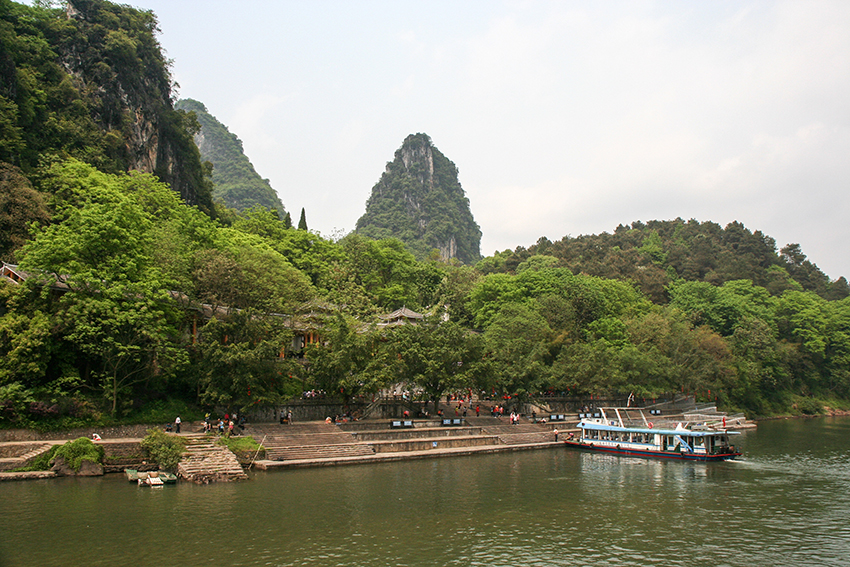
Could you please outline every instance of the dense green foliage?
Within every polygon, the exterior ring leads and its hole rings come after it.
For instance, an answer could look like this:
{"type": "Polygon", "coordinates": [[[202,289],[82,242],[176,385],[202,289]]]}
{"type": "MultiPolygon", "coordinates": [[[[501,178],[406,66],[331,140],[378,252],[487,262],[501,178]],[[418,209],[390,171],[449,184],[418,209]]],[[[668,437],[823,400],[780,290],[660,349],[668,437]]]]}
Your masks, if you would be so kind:
{"type": "Polygon", "coordinates": [[[185,440],[178,436],[170,435],[159,429],[151,428],[147,433],[145,437],[141,440],[140,444],[146,456],[157,464],[161,470],[170,471],[175,471],[182,455],[185,450],[185,440]]]}
{"type": "Polygon", "coordinates": [[[422,133],[408,136],[373,189],[364,214],[357,222],[357,233],[376,239],[399,238],[418,259],[428,258],[434,250],[444,260],[455,258],[467,264],[476,262],[480,257],[481,232],[472,215],[468,200],[458,180],[458,171],[455,165],[434,146],[428,136],[422,133]]]}
{"type": "Polygon", "coordinates": [[[716,285],[733,280],[748,279],[775,295],[792,288],[811,291],[827,299],[840,299],[850,295],[850,287],[843,276],[833,282],[803,254],[798,244],[789,244],[778,253],[773,239],[759,231],[752,232],[739,222],[730,223],[724,228],[715,223],[676,219],[671,221],[634,222],[630,227],[621,225],[611,234],[568,236],[554,242],[544,237],[528,248],[518,247],[515,251],[505,250],[484,259],[475,267],[483,273],[512,273],[532,264],[547,261],[554,267],[565,267],[573,272],[634,281],[654,302],[665,303],[668,299],[667,286],[675,280],[702,281],[716,285]]]}
{"type": "MultiPolygon", "coordinates": [[[[787,275],[785,285],[757,286],[764,273],[788,271],[777,262],[749,278],[714,282],[683,279],[668,263],[661,294],[646,293],[641,281],[573,272],[556,256],[518,251],[481,260],[477,268],[416,259],[399,240],[372,240],[355,233],[335,242],[285,224],[275,212],[260,208],[236,213],[227,227],[181,201],[171,189],[149,174],[107,174],[79,161],[66,160],[44,169],[39,182],[51,198],[52,222],[36,230],[20,251],[20,269],[32,275],[22,284],[0,285],[0,413],[4,424],[61,423],[65,420],[133,419],[163,399],[178,398],[201,407],[246,411],[259,406],[278,406],[310,389],[344,402],[369,398],[382,388],[398,384],[435,403],[444,393],[471,388],[524,400],[544,392],[583,396],[633,395],[642,399],[682,391],[761,415],[785,411],[816,412],[822,404],[843,405],[850,397],[850,298],[826,299],[787,275]],[[404,306],[432,315],[420,324],[382,328],[376,316],[404,306]],[[298,337],[311,333],[322,338],[304,348],[298,337]]],[[[670,254],[660,236],[643,236],[641,247],[655,259],[670,254]]],[[[826,290],[840,290],[839,282],[831,282],[826,290]]]]}
{"type": "Polygon", "coordinates": [[[282,217],[286,212],[280,198],[271,186],[268,179],[261,178],[243,151],[242,143],[237,136],[229,131],[227,127],[210,114],[202,103],[191,99],[182,99],[175,106],[176,110],[193,113],[201,127],[195,138],[203,160],[213,164],[212,179],[214,186],[212,195],[215,200],[223,203],[228,207],[241,211],[256,207],[261,207],[276,210],[282,217]]]}
{"type": "Polygon", "coordinates": [[[82,437],[59,446],[53,454],[52,460],[62,457],[70,468],[76,472],[79,472],[83,461],[88,461],[97,464],[103,464],[104,448],[96,444],[89,438],[82,437]]]}

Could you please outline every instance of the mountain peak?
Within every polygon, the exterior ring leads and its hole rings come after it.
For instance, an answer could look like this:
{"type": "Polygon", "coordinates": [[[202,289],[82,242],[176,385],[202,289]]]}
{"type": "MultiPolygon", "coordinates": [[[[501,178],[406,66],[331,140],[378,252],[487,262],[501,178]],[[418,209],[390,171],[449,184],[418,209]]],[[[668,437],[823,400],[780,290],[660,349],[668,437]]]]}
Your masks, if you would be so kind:
{"type": "Polygon", "coordinates": [[[458,179],[458,168],[436,148],[427,134],[419,133],[407,136],[372,191],[363,216],[357,222],[357,232],[372,238],[398,237],[418,258],[428,257],[435,248],[443,261],[455,258],[465,263],[475,263],[480,257],[480,229],[473,218],[468,201],[458,179]]]}

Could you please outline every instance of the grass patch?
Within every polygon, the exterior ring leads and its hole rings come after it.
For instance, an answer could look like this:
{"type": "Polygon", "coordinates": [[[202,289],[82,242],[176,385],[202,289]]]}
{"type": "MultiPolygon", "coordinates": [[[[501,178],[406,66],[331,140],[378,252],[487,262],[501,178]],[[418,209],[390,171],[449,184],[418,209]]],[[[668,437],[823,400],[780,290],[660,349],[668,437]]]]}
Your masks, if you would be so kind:
{"type": "Polygon", "coordinates": [[[235,453],[247,452],[254,453],[260,450],[265,450],[265,448],[256,441],[253,437],[247,436],[241,436],[239,437],[222,437],[216,442],[220,445],[224,445],[231,451],[235,453]]]}

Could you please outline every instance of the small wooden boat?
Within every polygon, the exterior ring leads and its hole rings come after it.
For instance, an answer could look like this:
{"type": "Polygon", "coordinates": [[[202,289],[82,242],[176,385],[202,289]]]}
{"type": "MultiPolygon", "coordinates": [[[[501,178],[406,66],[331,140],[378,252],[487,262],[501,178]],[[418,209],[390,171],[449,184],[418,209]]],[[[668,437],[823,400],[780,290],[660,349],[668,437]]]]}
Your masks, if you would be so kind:
{"type": "Polygon", "coordinates": [[[741,434],[737,432],[702,424],[686,425],[680,423],[656,428],[639,409],[640,423],[626,423],[624,417],[627,412],[634,412],[636,408],[599,408],[593,415],[583,416],[578,426],[581,430],[579,439],[568,439],[564,442],[571,447],[616,455],[680,460],[713,461],[733,459],[742,454],[729,441],[729,436],[741,434]]]}
{"type": "Polygon", "coordinates": [[[141,472],[133,469],[125,469],[125,474],[130,482],[135,482],[139,485],[144,486],[157,486],[165,484],[173,484],[177,482],[177,477],[175,474],[164,471],[141,472]]]}

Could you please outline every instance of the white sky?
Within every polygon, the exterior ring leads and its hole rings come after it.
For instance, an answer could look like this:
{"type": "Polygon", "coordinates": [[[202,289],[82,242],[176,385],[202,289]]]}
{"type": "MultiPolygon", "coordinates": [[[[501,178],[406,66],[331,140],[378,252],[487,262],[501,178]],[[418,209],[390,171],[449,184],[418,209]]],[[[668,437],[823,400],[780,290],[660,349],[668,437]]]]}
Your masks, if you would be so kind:
{"type": "Polygon", "coordinates": [[[482,254],[534,244],[541,235],[550,239],[613,231],[618,224],[679,217],[727,224],[735,219],[776,239],[778,248],[793,241],[832,278],[850,275],[850,123],[850,1],[558,2],[476,0],[444,1],[129,0],[129,4],[156,12],[162,30],[160,41],[172,63],[179,97],[198,99],[239,138],[259,174],[268,178],[295,219],[305,206],[309,227],[328,236],[352,230],[385,166],[408,133],[424,132],[459,169],[461,182],[482,232],[482,254]]]}

